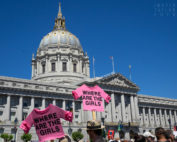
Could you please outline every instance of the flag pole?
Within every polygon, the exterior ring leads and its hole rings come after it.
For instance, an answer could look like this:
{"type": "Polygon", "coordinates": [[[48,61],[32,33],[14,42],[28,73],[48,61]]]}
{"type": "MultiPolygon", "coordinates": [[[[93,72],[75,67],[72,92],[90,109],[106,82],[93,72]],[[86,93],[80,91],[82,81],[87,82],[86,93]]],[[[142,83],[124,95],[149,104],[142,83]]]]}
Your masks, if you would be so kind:
{"type": "MultiPolygon", "coordinates": [[[[95,59],[93,55],[93,76],[95,80],[95,64],[94,66],[95,59]]],[[[92,111],[92,119],[95,120],[96,120],[96,112],[94,111],[92,111]]]]}
{"type": "Polygon", "coordinates": [[[110,56],[110,57],[112,61],[112,66],[113,70],[112,73],[115,73],[114,68],[114,60],[113,56],[110,56]]]}
{"type": "Polygon", "coordinates": [[[114,68],[114,58],[112,56],[112,63],[113,69],[113,73],[115,73],[114,68]]]}
{"type": "Polygon", "coordinates": [[[129,65],[129,78],[131,81],[131,65],[129,65]]]}

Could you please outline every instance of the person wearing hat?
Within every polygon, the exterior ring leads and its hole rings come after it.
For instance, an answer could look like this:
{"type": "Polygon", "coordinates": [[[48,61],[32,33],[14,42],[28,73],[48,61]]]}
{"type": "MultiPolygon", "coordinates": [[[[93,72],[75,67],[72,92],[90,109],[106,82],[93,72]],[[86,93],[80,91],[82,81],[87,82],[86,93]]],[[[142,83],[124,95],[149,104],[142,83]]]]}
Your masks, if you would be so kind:
{"type": "Polygon", "coordinates": [[[144,132],[143,136],[150,142],[154,142],[155,136],[150,133],[151,132],[145,131],[147,132],[144,132]]]}
{"type": "Polygon", "coordinates": [[[60,138],[58,142],[71,142],[71,138],[67,135],[65,135],[65,137],[60,138]]]}
{"type": "Polygon", "coordinates": [[[105,126],[101,126],[101,122],[94,120],[90,120],[92,121],[87,121],[87,126],[86,130],[92,142],[106,142],[106,141],[102,136],[102,130],[104,127],[105,126]]]}

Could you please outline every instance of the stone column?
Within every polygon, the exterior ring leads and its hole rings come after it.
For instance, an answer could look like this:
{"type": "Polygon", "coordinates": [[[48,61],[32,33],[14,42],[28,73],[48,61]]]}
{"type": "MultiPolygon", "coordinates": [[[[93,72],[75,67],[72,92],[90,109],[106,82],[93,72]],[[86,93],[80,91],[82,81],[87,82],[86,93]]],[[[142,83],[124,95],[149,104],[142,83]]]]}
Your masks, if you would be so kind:
{"type": "Polygon", "coordinates": [[[89,76],[90,76],[89,63],[90,62],[86,62],[86,75],[89,76]]]}
{"type": "Polygon", "coordinates": [[[173,124],[173,121],[171,109],[169,111],[169,115],[171,122],[171,128],[173,124]]]}
{"type": "Polygon", "coordinates": [[[54,99],[52,103],[54,105],[56,105],[56,100],[54,99]]]}
{"type": "Polygon", "coordinates": [[[28,116],[34,108],[35,107],[34,102],[34,97],[32,97],[31,100],[31,104],[30,108],[28,112],[28,116]]]}
{"type": "Polygon", "coordinates": [[[139,112],[138,101],[138,97],[136,96],[134,96],[134,100],[135,108],[135,117],[136,121],[139,121],[139,112]]]}
{"type": "Polygon", "coordinates": [[[163,128],[163,123],[162,116],[162,112],[160,108],[159,110],[160,120],[160,124],[163,128]]]}
{"type": "Polygon", "coordinates": [[[20,96],[19,101],[18,114],[17,119],[20,121],[22,121],[23,113],[23,98],[24,97],[20,96]]]}
{"type": "Polygon", "coordinates": [[[75,101],[72,101],[73,113],[73,121],[75,118],[75,101]]]}
{"type": "Polygon", "coordinates": [[[45,109],[45,98],[42,98],[42,105],[41,109],[45,109]]]}
{"type": "Polygon", "coordinates": [[[39,61],[37,61],[37,74],[39,75],[40,74],[40,70],[41,66],[39,61]]]}
{"type": "Polygon", "coordinates": [[[11,96],[9,95],[7,95],[7,103],[5,107],[5,112],[3,112],[7,115],[6,116],[5,120],[9,120],[8,121],[10,120],[10,115],[11,109],[10,105],[11,106],[10,102],[11,104],[11,96]]]}
{"type": "Polygon", "coordinates": [[[111,95],[111,100],[112,114],[112,122],[114,122],[116,120],[115,115],[115,97],[113,92],[111,95]]]}
{"type": "MultiPolygon", "coordinates": [[[[105,119],[105,111],[101,113],[101,117],[104,117],[105,119]]],[[[102,101],[104,110],[105,108],[105,102],[103,98],[102,101]]]]}
{"type": "Polygon", "coordinates": [[[174,119],[177,126],[177,119],[176,110],[174,110],[174,119]]]}
{"type": "Polygon", "coordinates": [[[149,122],[149,126],[152,126],[151,117],[151,108],[149,106],[148,110],[149,122]]]}
{"type": "Polygon", "coordinates": [[[57,60],[58,58],[57,63],[57,70],[56,68],[57,72],[60,72],[62,68],[61,64],[60,63],[60,56],[58,54],[57,58],[58,56],[57,60]]]}
{"type": "Polygon", "coordinates": [[[146,127],[146,117],[145,112],[145,108],[143,106],[142,110],[143,108],[143,123],[146,127]]]}
{"type": "Polygon", "coordinates": [[[128,115],[128,122],[131,122],[132,121],[131,108],[131,104],[129,104],[127,105],[128,115]]]}
{"type": "Polygon", "coordinates": [[[31,75],[32,79],[35,75],[35,70],[34,65],[34,61],[32,61],[32,77],[31,75]]]}
{"type": "Polygon", "coordinates": [[[126,121],[125,114],[125,105],[124,94],[121,94],[121,106],[122,118],[122,122],[126,122],[125,119],[126,121]]]}
{"type": "Polygon", "coordinates": [[[167,111],[168,110],[164,109],[165,119],[165,125],[168,126],[168,122],[167,111]]]}
{"type": "Polygon", "coordinates": [[[135,109],[134,100],[133,96],[130,97],[131,111],[132,121],[135,122],[135,116],[136,112],[135,109]]]}
{"type": "MultiPolygon", "coordinates": [[[[121,102],[118,103],[118,107],[117,107],[118,108],[118,122],[119,120],[122,120],[122,112],[121,112],[121,102]]],[[[119,98],[120,99],[120,98],[119,98]]],[[[120,101],[120,100],[119,101],[120,101]]]]}
{"type": "Polygon", "coordinates": [[[57,55],[56,58],[56,72],[59,72],[59,55],[57,55]]]}
{"type": "Polygon", "coordinates": [[[72,56],[70,56],[70,59],[68,61],[68,67],[69,71],[68,69],[69,72],[74,72],[73,69],[73,65],[72,56]]]}
{"type": "Polygon", "coordinates": [[[62,106],[63,110],[66,110],[66,101],[64,99],[63,101],[62,104],[63,102],[62,106]]]}
{"type": "Polygon", "coordinates": [[[154,107],[154,122],[155,126],[158,126],[157,119],[156,107],[155,109],[154,107]]]}
{"type": "Polygon", "coordinates": [[[80,73],[82,73],[82,60],[80,58],[79,63],[80,69],[80,73]]]}
{"type": "MultiPolygon", "coordinates": [[[[113,103],[111,102],[108,104],[108,121],[112,122],[112,116],[113,114],[112,114],[112,107],[111,107],[111,103],[113,103]]],[[[112,101],[112,100],[111,100],[112,101]]]]}
{"type": "Polygon", "coordinates": [[[50,72],[50,66],[49,63],[50,65],[49,57],[47,55],[46,57],[45,70],[47,73],[50,72]]]}

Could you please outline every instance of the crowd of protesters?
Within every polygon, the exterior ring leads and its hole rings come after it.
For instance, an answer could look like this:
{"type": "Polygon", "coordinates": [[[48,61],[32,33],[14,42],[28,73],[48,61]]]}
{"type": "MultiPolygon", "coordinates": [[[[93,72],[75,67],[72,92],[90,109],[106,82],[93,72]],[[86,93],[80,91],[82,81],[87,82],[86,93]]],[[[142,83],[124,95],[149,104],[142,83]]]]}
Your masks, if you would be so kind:
{"type": "Polygon", "coordinates": [[[86,130],[90,138],[89,142],[177,142],[177,137],[174,135],[172,130],[165,130],[164,128],[160,127],[156,128],[155,131],[155,135],[154,135],[148,131],[149,132],[144,132],[142,135],[140,134],[135,133],[132,135],[130,140],[128,140],[117,138],[112,138],[108,140],[105,139],[107,138],[103,138],[102,133],[102,129],[105,127],[100,125],[102,124],[97,121],[93,120],[87,122],[87,126],[86,130]]]}

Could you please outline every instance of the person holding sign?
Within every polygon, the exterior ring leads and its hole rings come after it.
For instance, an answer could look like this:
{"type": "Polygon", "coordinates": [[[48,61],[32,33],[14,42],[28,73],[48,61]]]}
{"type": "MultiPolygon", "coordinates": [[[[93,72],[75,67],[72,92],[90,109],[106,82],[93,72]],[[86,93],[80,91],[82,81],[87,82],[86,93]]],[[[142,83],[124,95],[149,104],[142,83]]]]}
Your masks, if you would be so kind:
{"type": "Polygon", "coordinates": [[[45,109],[44,110],[34,109],[33,110],[22,123],[20,126],[20,128],[24,130],[25,133],[28,133],[33,124],[34,124],[39,140],[39,142],[44,142],[48,140],[53,140],[59,138],[65,137],[65,136],[61,123],[60,118],[62,118],[68,121],[72,122],[73,116],[72,112],[68,111],[66,111],[58,107],[51,104],[49,104],[49,106],[45,109]]]}
{"type": "Polygon", "coordinates": [[[85,85],[85,84],[73,91],[72,92],[74,99],[76,100],[80,97],[82,96],[83,104],[83,110],[97,111],[102,112],[104,111],[104,108],[102,100],[103,97],[108,104],[111,99],[111,97],[106,93],[97,85],[93,87],[88,87],[88,86],[85,85]]]}

